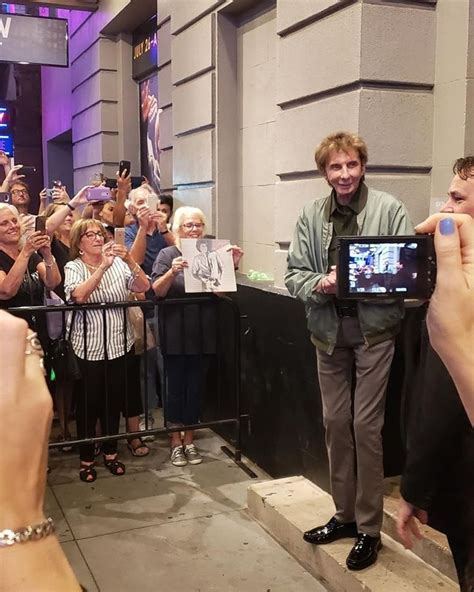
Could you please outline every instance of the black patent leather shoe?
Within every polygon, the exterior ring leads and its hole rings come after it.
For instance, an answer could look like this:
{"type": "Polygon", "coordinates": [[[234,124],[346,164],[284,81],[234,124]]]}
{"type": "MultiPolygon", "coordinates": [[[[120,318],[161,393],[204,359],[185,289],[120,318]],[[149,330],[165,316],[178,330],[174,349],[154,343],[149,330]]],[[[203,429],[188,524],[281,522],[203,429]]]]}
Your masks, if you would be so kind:
{"type": "Polygon", "coordinates": [[[355,538],[358,536],[357,531],[357,527],[355,522],[347,523],[341,523],[334,517],[325,525],[316,527],[304,533],[303,538],[305,541],[313,544],[326,544],[342,538],[355,538]]]}
{"type": "Polygon", "coordinates": [[[358,539],[348,556],[346,562],[347,567],[352,570],[360,570],[370,566],[376,562],[379,551],[382,545],[380,536],[378,537],[372,537],[366,534],[359,534],[358,539]]]}

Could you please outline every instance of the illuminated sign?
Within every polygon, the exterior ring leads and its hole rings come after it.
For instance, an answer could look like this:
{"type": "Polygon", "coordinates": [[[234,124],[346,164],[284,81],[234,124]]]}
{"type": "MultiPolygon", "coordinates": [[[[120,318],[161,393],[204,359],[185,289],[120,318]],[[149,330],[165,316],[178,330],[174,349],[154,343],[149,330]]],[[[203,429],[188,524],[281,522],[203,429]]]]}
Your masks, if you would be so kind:
{"type": "Polygon", "coordinates": [[[0,14],[0,61],[4,62],[25,63],[68,67],[68,39],[67,20],[35,17],[12,14],[0,14]]]}
{"type": "Polygon", "coordinates": [[[0,103],[0,150],[5,152],[9,157],[13,157],[13,134],[11,128],[11,116],[10,109],[6,103],[0,103]]]}
{"type": "Polygon", "coordinates": [[[11,135],[0,135],[0,151],[6,152],[7,156],[12,157],[13,155],[13,139],[11,135]]]}
{"type": "Polygon", "coordinates": [[[132,69],[132,77],[135,79],[143,79],[156,70],[158,65],[158,45],[157,36],[156,17],[148,22],[145,29],[138,34],[134,34],[133,38],[132,69]]]}

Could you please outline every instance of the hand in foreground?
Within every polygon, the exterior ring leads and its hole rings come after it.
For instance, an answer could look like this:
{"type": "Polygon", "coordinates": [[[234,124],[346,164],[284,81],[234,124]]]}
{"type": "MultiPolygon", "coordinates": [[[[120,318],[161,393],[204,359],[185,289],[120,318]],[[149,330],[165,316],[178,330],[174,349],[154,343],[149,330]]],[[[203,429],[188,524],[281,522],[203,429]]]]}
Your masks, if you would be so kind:
{"type": "Polygon", "coordinates": [[[40,356],[35,353],[35,347],[27,341],[28,327],[25,321],[12,316],[4,311],[0,311],[0,373],[2,377],[2,395],[0,399],[0,429],[2,434],[4,450],[0,457],[0,530],[7,528],[18,528],[44,520],[43,507],[47,466],[47,447],[52,418],[52,399],[47,389],[40,363],[40,356]],[[29,355],[24,355],[27,349],[34,352],[29,355]],[[25,442],[25,434],[28,434],[28,443],[25,442]]]}
{"type": "Polygon", "coordinates": [[[244,252],[239,246],[235,245],[230,245],[227,247],[227,251],[231,251],[234,265],[234,269],[235,267],[237,270],[240,260],[244,254],[244,252]]]}
{"type": "Polygon", "coordinates": [[[181,256],[174,259],[173,258],[171,270],[174,276],[181,272],[186,268],[189,267],[188,262],[181,256]]]}
{"type": "Polygon", "coordinates": [[[418,233],[435,233],[435,246],[437,261],[437,271],[436,286],[430,302],[427,322],[431,344],[441,357],[449,353],[455,343],[459,344],[464,340],[470,341],[471,349],[473,344],[474,332],[474,221],[468,214],[445,214],[441,213],[431,216],[415,228],[418,233]]]}
{"type": "Polygon", "coordinates": [[[396,520],[397,532],[403,544],[406,548],[411,549],[413,544],[412,534],[418,539],[424,538],[415,519],[416,517],[422,524],[426,524],[428,520],[427,512],[419,509],[407,502],[402,498],[400,498],[396,520]]]}

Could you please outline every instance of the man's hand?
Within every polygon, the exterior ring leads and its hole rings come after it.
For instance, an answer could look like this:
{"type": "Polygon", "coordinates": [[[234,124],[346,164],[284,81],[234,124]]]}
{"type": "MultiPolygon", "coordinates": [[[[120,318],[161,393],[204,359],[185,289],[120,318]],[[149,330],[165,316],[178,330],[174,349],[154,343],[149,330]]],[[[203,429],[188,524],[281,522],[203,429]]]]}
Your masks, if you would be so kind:
{"type": "Polygon", "coordinates": [[[155,223],[156,227],[159,232],[165,232],[167,229],[167,220],[166,215],[162,212],[158,211],[154,211],[156,212],[151,213],[151,218],[155,223]]]}
{"type": "Polygon", "coordinates": [[[148,206],[142,206],[138,209],[137,213],[137,216],[139,227],[142,228],[146,231],[148,228],[150,217],[150,210],[148,206]]]}
{"type": "Polygon", "coordinates": [[[131,190],[131,180],[130,171],[124,170],[120,176],[118,171],[116,175],[117,183],[117,190],[122,192],[128,195],[131,190]]]}
{"type": "Polygon", "coordinates": [[[427,512],[416,507],[406,501],[402,498],[400,498],[396,522],[398,534],[403,544],[407,549],[411,549],[413,545],[412,534],[418,539],[423,538],[415,518],[416,518],[423,524],[427,524],[428,520],[428,516],[427,512]]]}
{"type": "Polygon", "coordinates": [[[11,168],[5,179],[5,181],[10,188],[14,183],[15,183],[24,178],[25,178],[25,175],[22,175],[17,172],[24,166],[22,165],[16,165],[11,168]]]}
{"type": "Polygon", "coordinates": [[[337,275],[336,266],[331,266],[331,270],[329,274],[324,277],[318,282],[313,291],[324,294],[336,294],[337,279],[337,275]]]}

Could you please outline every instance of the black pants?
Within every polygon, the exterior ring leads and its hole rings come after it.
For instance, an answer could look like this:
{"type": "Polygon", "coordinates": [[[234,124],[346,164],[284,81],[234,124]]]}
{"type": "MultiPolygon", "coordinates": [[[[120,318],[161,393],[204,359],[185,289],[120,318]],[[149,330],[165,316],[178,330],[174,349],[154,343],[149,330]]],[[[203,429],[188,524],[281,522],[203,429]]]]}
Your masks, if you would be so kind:
{"type": "MultiPolygon", "coordinates": [[[[76,412],[77,434],[79,439],[94,437],[97,420],[101,420],[102,436],[118,434],[121,409],[124,409],[124,390],[139,390],[139,382],[130,385],[130,377],[135,375],[133,368],[135,363],[132,351],[113,360],[89,361],[78,359],[82,378],[77,384],[77,401],[76,412]]],[[[81,461],[90,462],[94,460],[94,444],[83,444],[78,447],[81,461]]],[[[103,453],[109,455],[117,452],[117,440],[103,442],[102,447],[103,453]]]]}

